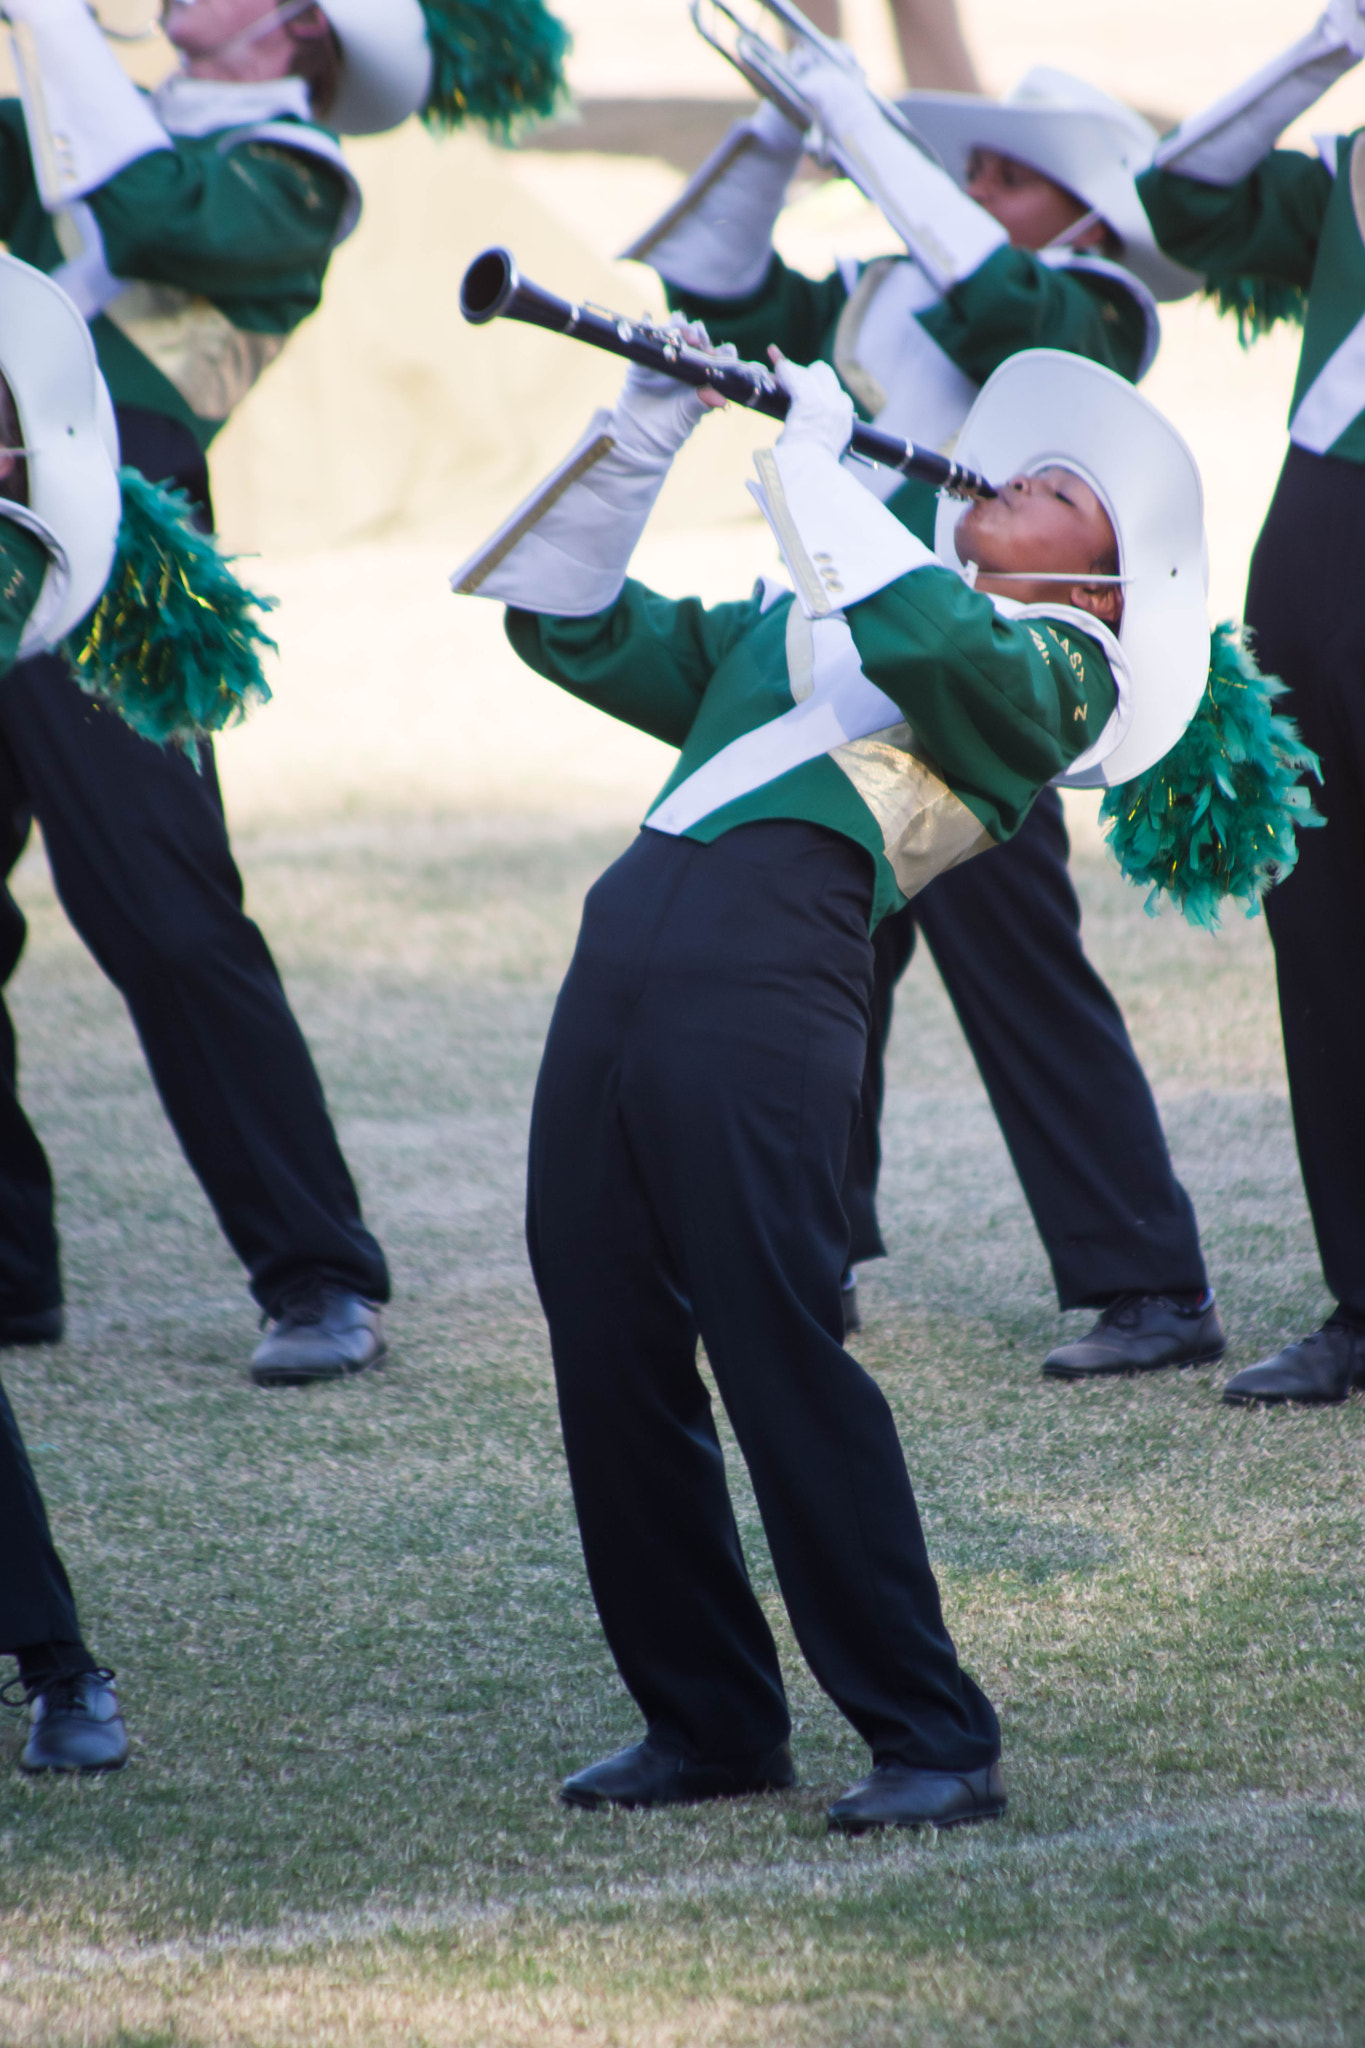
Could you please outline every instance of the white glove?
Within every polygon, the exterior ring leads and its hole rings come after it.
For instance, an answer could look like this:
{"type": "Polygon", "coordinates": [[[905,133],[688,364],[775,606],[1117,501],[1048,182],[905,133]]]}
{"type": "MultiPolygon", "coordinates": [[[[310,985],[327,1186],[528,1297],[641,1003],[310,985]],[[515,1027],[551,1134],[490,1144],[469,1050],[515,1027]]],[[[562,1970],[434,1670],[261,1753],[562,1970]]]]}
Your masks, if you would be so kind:
{"type": "Polygon", "coordinates": [[[970,275],[1009,240],[1004,230],[892,124],[860,75],[815,52],[805,52],[799,64],[799,88],[817,118],[825,155],[877,206],[941,294],[970,275]]]}
{"type": "Polygon", "coordinates": [[[772,258],[772,232],[803,150],[803,134],[766,100],[752,117],[737,124],[692,178],[676,202],[622,253],[624,258],[649,263],[664,280],[680,289],[720,299],[745,297],[760,287],[772,258]]]}
{"type": "Polygon", "coordinates": [[[1281,133],[1365,56],[1365,14],[1359,0],[1331,0],[1309,33],[1205,111],[1190,118],[1157,147],[1154,164],[1207,184],[1230,185],[1246,177],[1275,145],[1281,133]]]}
{"type": "Polygon", "coordinates": [[[4,0],[3,14],[9,19],[27,132],[40,198],[48,212],[59,212],[146,154],[173,146],[163,125],[124,72],[83,0],[4,0]]]}
{"type": "Polygon", "coordinates": [[[805,368],[781,358],[775,367],[776,380],[793,401],[777,445],[788,448],[804,442],[824,450],[836,460],[842,456],[851,438],[854,425],[854,406],[833,369],[822,361],[805,368]]]}
{"type": "MultiPolygon", "coordinates": [[[[697,390],[649,367],[632,363],[612,414],[612,430],[620,455],[643,470],[666,469],[707,410],[697,390]]],[[[705,329],[700,323],[687,323],[676,314],[666,324],[683,339],[701,347],[709,344],[705,329]]],[[[739,360],[733,344],[716,352],[723,360],[739,360]]]]}

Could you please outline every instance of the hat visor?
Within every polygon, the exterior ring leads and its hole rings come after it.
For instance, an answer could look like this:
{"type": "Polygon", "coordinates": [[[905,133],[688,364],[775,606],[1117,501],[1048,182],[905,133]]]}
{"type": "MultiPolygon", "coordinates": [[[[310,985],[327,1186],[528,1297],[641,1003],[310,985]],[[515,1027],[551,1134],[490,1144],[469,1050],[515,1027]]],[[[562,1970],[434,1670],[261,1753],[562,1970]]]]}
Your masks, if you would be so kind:
{"type": "Polygon", "coordinates": [[[31,622],[42,644],[53,644],[84,616],[101,594],[111,570],[121,513],[121,497],[115,465],[108,450],[109,405],[86,322],[67,295],[47,277],[9,255],[0,255],[0,369],[13,395],[28,459],[28,509],[55,538],[61,559],[48,574],[31,622]]]}
{"type": "Polygon", "coordinates": [[[432,56],[420,0],[324,0],[324,11],[341,47],[341,77],[336,97],[327,112],[325,124],[341,134],[359,135],[384,132],[397,126],[423,107],[432,86],[432,56]]]}
{"type": "Polygon", "coordinates": [[[1122,260],[1161,302],[1183,298],[1199,288],[1203,279],[1167,258],[1157,246],[1134,181],[1147,164],[1138,140],[1123,122],[1096,110],[1035,103],[1015,104],[972,95],[912,91],[897,104],[958,185],[966,187],[968,160],[973,149],[988,149],[1031,166],[1098,211],[1122,243],[1122,260]]]}
{"type": "MultiPolygon", "coordinates": [[[[1051,465],[1072,468],[1094,485],[1114,520],[1124,582],[1124,614],[1117,636],[1131,672],[1132,703],[1111,751],[1074,780],[1085,787],[1120,784],[1155,764],[1173,747],[1196,710],[1207,679],[1209,655],[1202,486],[1193,456],[1173,426],[1127,382],[1098,365],[1061,351],[1035,350],[1014,355],[986,382],[954,447],[954,458],[998,482],[1051,465]]],[[[947,498],[940,500],[934,545],[941,560],[956,564],[955,528],[966,507],[947,498]]]]}

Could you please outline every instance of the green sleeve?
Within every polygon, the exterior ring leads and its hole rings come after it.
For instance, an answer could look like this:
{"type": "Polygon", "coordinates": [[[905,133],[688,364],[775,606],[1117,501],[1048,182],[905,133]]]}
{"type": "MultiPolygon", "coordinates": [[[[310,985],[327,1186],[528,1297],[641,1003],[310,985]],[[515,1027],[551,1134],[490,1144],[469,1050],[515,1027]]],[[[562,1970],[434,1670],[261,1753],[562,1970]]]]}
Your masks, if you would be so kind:
{"type": "Polygon", "coordinates": [[[966,375],[981,384],[1007,359],[1023,349],[1045,347],[1077,354],[1112,370],[1132,382],[1136,378],[1146,341],[1146,324],[1140,304],[1120,282],[1090,273],[1050,267],[1026,249],[1002,248],[920,317],[923,327],[966,375]]]}
{"type": "Polygon", "coordinates": [[[723,658],[761,615],[761,597],[757,590],[750,600],[707,608],[698,599],[668,600],[631,579],[612,608],[583,619],[551,617],[508,608],[505,631],[516,653],[533,669],[600,710],[677,748],[685,743],[706,688],[723,658]]]}
{"type": "Polygon", "coordinates": [[[13,237],[19,215],[26,202],[36,195],[36,187],[21,104],[17,99],[0,100],[0,241],[9,242],[13,237]]]}
{"type": "Polygon", "coordinates": [[[6,674],[15,663],[23,630],[39,596],[48,564],[47,552],[38,538],[0,513],[0,675],[6,674]]]}
{"type": "Polygon", "coordinates": [[[1302,287],[1309,285],[1333,187],[1332,174],[1320,159],[1296,151],[1275,150],[1246,178],[1230,186],[1214,186],[1158,168],[1139,177],[1138,190],[1161,249],[1175,260],[1203,273],[1244,275],[1302,287]]]}
{"type": "Polygon", "coordinates": [[[949,571],[923,569],[905,576],[846,613],[864,671],[902,710],[926,752],[955,791],[997,840],[1017,831],[1036,793],[1099,737],[1117,702],[1112,674],[1098,641],[1065,623],[1039,618],[1011,621],[949,571]]]}
{"type": "Polygon", "coordinates": [[[104,239],[106,260],[114,275],[172,286],[206,297],[247,332],[287,333],[316,307],[346,198],[345,182],[326,162],[302,152],[259,141],[219,151],[217,137],[178,140],[174,149],[156,151],[132,163],[89,197],[104,239]]]}
{"type": "Polygon", "coordinates": [[[813,280],[790,268],[775,254],[761,287],[742,299],[713,299],[665,285],[669,307],[704,322],[714,343],[733,343],[744,360],[766,362],[769,344],[775,344],[790,360],[805,364],[830,356],[833,334],[848,293],[838,272],[823,280],[813,280]]]}

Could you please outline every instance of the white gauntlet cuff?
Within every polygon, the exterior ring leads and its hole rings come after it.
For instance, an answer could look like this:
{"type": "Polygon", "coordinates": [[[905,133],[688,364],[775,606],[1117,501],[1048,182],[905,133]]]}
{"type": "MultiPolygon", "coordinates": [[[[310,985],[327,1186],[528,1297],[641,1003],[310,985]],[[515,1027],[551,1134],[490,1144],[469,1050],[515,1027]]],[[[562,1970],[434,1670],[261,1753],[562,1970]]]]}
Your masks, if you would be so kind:
{"type": "Polygon", "coordinates": [[[588,617],[609,608],[621,593],[632,555],[669,470],[668,460],[644,466],[617,446],[614,413],[599,409],[578,445],[496,532],[449,580],[456,593],[489,597],[520,609],[553,616],[588,617]]]}
{"type": "Polygon", "coordinates": [[[150,104],[130,81],[82,0],[8,0],[4,10],[9,19],[24,115],[40,198],[46,210],[56,212],[98,188],[131,163],[152,152],[174,146],[150,104]]]}
{"type": "MultiPolygon", "coordinates": [[[[1361,37],[1348,35],[1335,24],[1332,9],[1305,36],[1204,112],[1191,117],[1157,147],[1155,165],[1206,184],[1225,186],[1239,182],[1272,150],[1283,131],[1361,59],[1361,37]]],[[[1358,26],[1365,36],[1365,22],[1358,26]]]]}
{"type": "Polygon", "coordinates": [[[865,599],[906,574],[923,567],[943,568],[935,556],[823,447],[811,440],[796,440],[755,455],[760,482],[749,486],[774,534],[803,612],[811,619],[827,617],[865,599]]]}
{"type": "Polygon", "coordinates": [[[666,282],[682,290],[720,299],[745,297],[762,284],[772,257],[772,232],[803,150],[802,133],[780,116],[765,117],[765,108],[752,118],[738,123],[692,178],[676,202],[622,253],[624,258],[648,263],[666,282]]]}

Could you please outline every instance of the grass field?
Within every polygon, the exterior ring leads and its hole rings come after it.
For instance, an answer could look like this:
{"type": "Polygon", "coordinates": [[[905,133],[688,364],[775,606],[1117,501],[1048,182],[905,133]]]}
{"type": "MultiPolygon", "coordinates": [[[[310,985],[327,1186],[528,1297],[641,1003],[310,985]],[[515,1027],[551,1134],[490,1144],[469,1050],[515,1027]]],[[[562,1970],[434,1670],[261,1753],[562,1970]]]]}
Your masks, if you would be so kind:
{"type": "Polygon", "coordinates": [[[1312,1323],[1324,1304],[1292,1152],[1263,926],[1235,919],[1216,942],[1142,913],[1093,852],[1078,860],[1093,950],[1125,1003],[1201,1218],[1233,1345],[1227,1366],[1128,1384],[1044,1385],[1036,1365],[1059,1328],[1038,1243],[944,998],[926,964],[909,977],[894,1049],[885,1188],[893,1256],[866,1280],[862,1355],[895,1403],[959,1646],[1002,1709],[1012,1810],[1002,1826],[942,1838],[828,1839],[823,1807],[864,1765],[857,1743],[804,1673],[781,1617],[750,1497],[735,1470],[742,1528],[790,1673],[801,1789],[792,1796],[654,1816],[567,1815],[554,1801],[557,1778],[635,1732],[588,1602],[558,1445],[546,1346],[520,1243],[521,1155],[530,1084],[584,888],[624,837],[606,828],[440,817],[255,829],[240,849],[396,1274],[390,1364],[358,1383],[264,1396],[244,1377],[253,1326],[238,1274],[168,1134],[120,1007],[67,930],[36,857],[22,871],[34,932],[17,991],[27,1091],[59,1171],[71,1314],[67,1345],[2,1361],[97,1648],[120,1669],[135,1762],[109,1783],[30,1783],[4,1772],[0,2041],[127,2048],[213,2043],[980,2044],[1000,2048],[1365,2041],[1360,1399],[1328,1413],[1229,1412],[1215,1398],[1224,1374],[1312,1323]]]}

